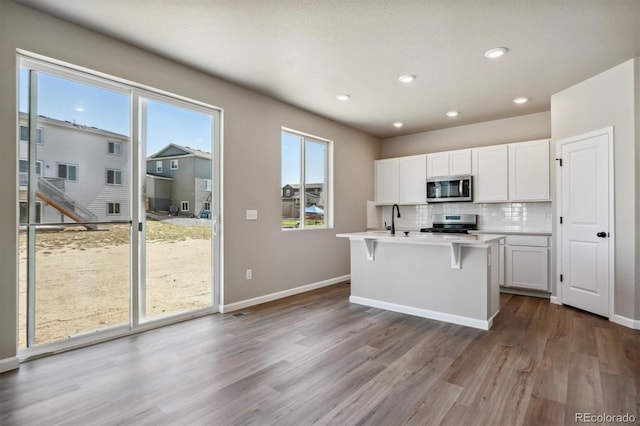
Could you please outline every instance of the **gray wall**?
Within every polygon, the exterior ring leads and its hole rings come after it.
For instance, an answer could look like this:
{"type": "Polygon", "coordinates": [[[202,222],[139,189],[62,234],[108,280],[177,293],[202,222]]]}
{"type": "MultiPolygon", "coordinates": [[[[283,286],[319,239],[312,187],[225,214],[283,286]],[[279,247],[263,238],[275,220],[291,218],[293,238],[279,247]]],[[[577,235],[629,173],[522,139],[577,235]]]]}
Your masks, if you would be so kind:
{"type": "Polygon", "coordinates": [[[476,147],[502,144],[516,142],[549,138],[551,134],[551,119],[550,112],[538,113],[444,129],[385,139],[382,145],[382,158],[388,158],[476,147]]]}
{"type": "Polygon", "coordinates": [[[638,107],[639,87],[639,59],[635,58],[552,96],[551,100],[552,122],[552,140],[556,141],[609,126],[614,126],[615,237],[615,313],[633,319],[640,319],[640,299],[638,295],[640,283],[640,273],[637,269],[640,259],[638,244],[640,237],[640,219],[637,214],[640,210],[640,188],[638,177],[640,158],[639,150],[640,140],[638,127],[640,123],[638,107]]]}
{"type": "Polygon", "coordinates": [[[224,228],[224,303],[228,304],[342,276],[349,274],[349,246],[347,241],[335,237],[336,233],[366,229],[366,200],[373,198],[373,160],[380,156],[380,141],[363,133],[255,93],[86,29],[65,22],[17,4],[0,1],[0,140],[3,150],[0,171],[0,199],[7,201],[0,204],[0,360],[15,357],[16,341],[17,202],[16,167],[16,49],[20,48],[221,107],[224,111],[224,199],[222,221],[224,228]],[[335,213],[335,229],[298,232],[281,232],[280,224],[280,131],[282,125],[334,141],[335,213]],[[260,219],[249,222],[245,220],[245,209],[258,209],[260,219]],[[246,268],[253,268],[253,281],[244,280],[246,268]]]}

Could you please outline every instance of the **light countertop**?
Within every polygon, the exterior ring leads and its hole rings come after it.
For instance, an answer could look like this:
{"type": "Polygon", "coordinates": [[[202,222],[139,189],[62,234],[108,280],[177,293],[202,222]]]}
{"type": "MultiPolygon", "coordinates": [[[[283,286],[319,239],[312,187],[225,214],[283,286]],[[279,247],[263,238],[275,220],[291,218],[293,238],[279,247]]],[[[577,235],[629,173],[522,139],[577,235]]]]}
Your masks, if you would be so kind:
{"type": "Polygon", "coordinates": [[[504,234],[448,234],[424,233],[413,231],[407,235],[402,231],[396,231],[396,235],[391,235],[389,231],[368,231],[366,232],[348,233],[338,234],[335,236],[355,240],[376,240],[380,242],[433,245],[451,245],[452,243],[461,244],[467,246],[484,246],[487,244],[504,238],[504,234]]]}
{"type": "Polygon", "coordinates": [[[552,232],[550,230],[536,229],[508,228],[510,229],[483,229],[479,230],[469,231],[470,234],[491,234],[514,235],[525,235],[548,236],[552,236],[552,232]]]}

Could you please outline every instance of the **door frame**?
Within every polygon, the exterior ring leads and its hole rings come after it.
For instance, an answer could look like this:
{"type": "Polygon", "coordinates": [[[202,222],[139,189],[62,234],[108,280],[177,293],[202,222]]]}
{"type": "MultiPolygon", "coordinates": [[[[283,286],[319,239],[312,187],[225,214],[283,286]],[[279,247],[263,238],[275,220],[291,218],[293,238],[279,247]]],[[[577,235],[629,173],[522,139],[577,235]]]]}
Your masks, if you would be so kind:
{"type": "MultiPolygon", "coordinates": [[[[171,99],[174,104],[182,104],[190,108],[203,110],[212,115],[213,119],[212,140],[212,190],[217,196],[212,202],[214,216],[212,222],[212,299],[209,307],[150,320],[140,323],[138,307],[139,297],[139,268],[138,255],[131,255],[130,264],[130,289],[129,324],[112,326],[63,340],[41,344],[20,349],[16,341],[17,358],[21,362],[47,355],[59,353],[147,331],[163,326],[219,312],[224,290],[224,234],[223,230],[224,176],[224,109],[220,107],[156,88],[17,48],[16,57],[16,73],[20,66],[27,66],[42,72],[46,72],[82,83],[124,93],[131,97],[131,153],[130,163],[132,184],[130,192],[131,225],[130,248],[133,253],[139,253],[138,228],[136,222],[140,216],[142,187],[147,166],[141,164],[144,160],[140,137],[139,120],[140,116],[138,106],[141,97],[162,99],[164,97],[171,99]]],[[[20,201],[18,191],[16,191],[15,203],[17,208],[20,201]]],[[[19,129],[16,122],[16,135],[19,139],[19,129]]],[[[16,307],[19,316],[25,314],[16,307]]],[[[16,279],[16,289],[20,282],[16,279]]],[[[19,158],[16,154],[16,165],[19,158]]],[[[19,224],[17,219],[16,230],[19,224]]]]}
{"type": "MultiPolygon", "coordinates": [[[[607,238],[609,245],[608,249],[609,255],[608,286],[609,296],[608,317],[611,321],[615,315],[615,193],[614,170],[614,126],[610,126],[603,128],[556,141],[556,160],[561,160],[562,146],[572,143],[598,136],[607,136],[608,152],[608,217],[609,238],[607,238]]],[[[555,279],[556,297],[557,304],[562,304],[562,290],[563,284],[560,280],[560,275],[562,272],[562,259],[563,226],[557,222],[556,253],[556,275],[555,279]]],[[[559,161],[556,161],[556,193],[555,197],[556,207],[556,217],[562,217],[562,176],[559,161]]]]}

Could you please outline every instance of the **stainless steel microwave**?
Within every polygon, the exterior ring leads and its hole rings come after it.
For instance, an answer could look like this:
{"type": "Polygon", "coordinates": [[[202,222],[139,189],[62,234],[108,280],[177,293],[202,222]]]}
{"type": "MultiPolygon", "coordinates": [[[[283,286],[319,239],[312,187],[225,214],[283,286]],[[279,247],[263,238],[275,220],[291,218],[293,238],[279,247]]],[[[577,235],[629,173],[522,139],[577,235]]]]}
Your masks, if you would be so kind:
{"type": "Polygon", "coordinates": [[[440,177],[427,179],[427,202],[469,202],[473,201],[473,191],[472,182],[473,180],[471,175],[463,175],[461,176],[454,176],[440,177]]]}

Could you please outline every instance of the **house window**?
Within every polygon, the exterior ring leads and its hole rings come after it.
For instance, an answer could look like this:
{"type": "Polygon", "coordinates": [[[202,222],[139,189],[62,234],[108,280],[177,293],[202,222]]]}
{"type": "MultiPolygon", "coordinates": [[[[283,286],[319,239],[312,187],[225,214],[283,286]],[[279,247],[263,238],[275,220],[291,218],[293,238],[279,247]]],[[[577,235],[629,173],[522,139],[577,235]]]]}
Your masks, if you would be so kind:
{"type": "Polygon", "coordinates": [[[330,174],[332,157],[332,142],[284,128],[281,134],[281,189],[285,189],[282,203],[281,229],[285,230],[292,229],[307,229],[332,228],[331,206],[330,185],[331,178],[330,174]]]}
{"type": "MultiPolygon", "coordinates": [[[[27,173],[29,172],[28,167],[28,161],[26,160],[20,160],[19,165],[19,172],[22,173],[27,173]]],[[[43,161],[37,161],[36,164],[36,173],[39,177],[41,174],[43,161]]]]}
{"type": "Polygon", "coordinates": [[[211,202],[205,202],[204,205],[204,210],[206,211],[210,211],[211,209],[211,202]]]}
{"type": "MultiPolygon", "coordinates": [[[[26,142],[30,141],[29,140],[29,127],[27,126],[20,125],[20,140],[26,142]]],[[[36,139],[37,144],[42,145],[43,143],[43,129],[38,127],[37,132],[37,141],[36,139]]]]}
{"type": "Polygon", "coordinates": [[[122,172],[119,170],[108,169],[107,172],[107,184],[116,185],[121,185],[122,183],[122,172]]]}
{"type": "Polygon", "coordinates": [[[78,182],[78,166],[70,164],[62,163],[58,163],[58,172],[57,177],[62,178],[68,181],[78,182]]]}
{"type": "Polygon", "coordinates": [[[182,201],[181,204],[181,211],[189,211],[189,202],[187,201],[182,201]]]}
{"type": "Polygon", "coordinates": [[[111,202],[107,203],[107,214],[110,215],[120,215],[121,213],[121,206],[119,202],[111,202]]]}
{"type": "Polygon", "coordinates": [[[211,190],[211,179],[204,179],[204,191],[210,192],[211,190]]]}
{"type": "Polygon", "coordinates": [[[177,159],[173,159],[171,160],[170,161],[170,169],[173,170],[178,170],[178,161],[177,159]]]}
{"type": "Polygon", "coordinates": [[[155,165],[156,173],[162,173],[163,169],[163,166],[162,161],[156,161],[156,167],[155,165]]]}
{"type": "Polygon", "coordinates": [[[109,141],[108,144],[108,153],[114,155],[120,156],[121,154],[121,144],[122,143],[109,141]]]}

